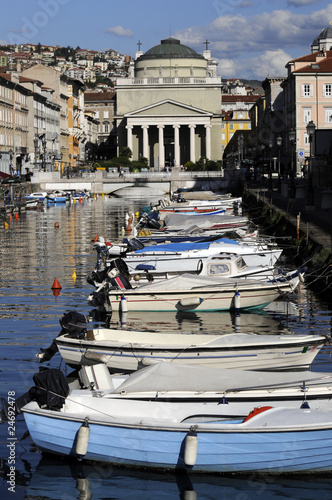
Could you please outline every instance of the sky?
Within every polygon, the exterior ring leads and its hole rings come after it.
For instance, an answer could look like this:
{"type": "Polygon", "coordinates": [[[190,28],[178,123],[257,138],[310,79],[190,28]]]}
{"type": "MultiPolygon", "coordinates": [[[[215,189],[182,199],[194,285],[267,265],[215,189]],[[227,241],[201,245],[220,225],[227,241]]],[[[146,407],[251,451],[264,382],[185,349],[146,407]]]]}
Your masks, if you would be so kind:
{"type": "Polygon", "coordinates": [[[332,4],[321,0],[168,0],[160,2],[153,0],[11,0],[2,9],[0,23],[0,43],[33,43],[77,47],[95,50],[111,49],[134,57],[140,40],[143,53],[159,43],[163,39],[172,36],[201,54],[205,48],[204,42],[208,39],[212,57],[218,61],[218,74],[223,78],[264,79],[268,76],[286,76],[285,66],[288,61],[310,53],[313,40],[332,20],[332,4]]]}

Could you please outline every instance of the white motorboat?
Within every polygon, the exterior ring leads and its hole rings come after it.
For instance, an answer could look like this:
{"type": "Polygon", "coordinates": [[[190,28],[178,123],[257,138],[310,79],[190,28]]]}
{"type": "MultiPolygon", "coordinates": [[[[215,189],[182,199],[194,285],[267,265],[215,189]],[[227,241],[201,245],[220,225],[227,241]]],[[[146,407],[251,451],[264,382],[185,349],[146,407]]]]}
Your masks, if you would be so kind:
{"type": "Polygon", "coordinates": [[[108,281],[102,283],[98,289],[89,295],[88,302],[93,306],[105,311],[203,311],[219,311],[262,308],[279,297],[294,291],[298,286],[301,274],[299,270],[283,279],[251,279],[242,277],[236,278],[226,278],[214,276],[203,276],[185,273],[166,279],[161,279],[145,284],[132,285],[124,275],[117,275],[108,281]]]}
{"type": "MultiPolygon", "coordinates": [[[[332,470],[332,419],[331,402],[321,400],[310,407],[306,401],[300,406],[299,402],[292,404],[269,406],[253,407],[253,402],[220,404],[221,402],[180,401],[168,402],[158,400],[158,393],[149,401],[127,397],[127,390],[135,392],[133,385],[125,381],[116,388],[105,389],[107,375],[95,378],[98,367],[94,367],[94,382],[90,383],[87,389],[64,390],[57,395],[57,408],[38,399],[28,402],[22,409],[29,432],[36,446],[44,452],[76,458],[126,465],[135,467],[190,470],[194,472],[249,472],[258,471],[278,474],[296,472],[319,472],[332,470]]],[[[51,395],[53,388],[43,384],[46,393],[51,395]]],[[[153,375],[148,378],[153,385],[153,375]]],[[[39,390],[41,385],[39,375],[38,382],[39,390]]]]}
{"type": "Polygon", "coordinates": [[[47,196],[47,192],[40,191],[38,192],[33,192],[29,194],[25,195],[25,200],[30,202],[31,201],[39,201],[43,202],[47,196]]]}
{"type": "Polygon", "coordinates": [[[104,362],[110,370],[115,371],[127,372],[134,371],[144,366],[162,361],[178,364],[184,364],[222,368],[258,370],[278,370],[307,369],[325,342],[325,337],[316,335],[278,335],[232,334],[220,335],[165,333],[134,330],[124,330],[105,328],[99,328],[86,331],[84,336],[75,337],[68,334],[58,335],[55,342],[62,357],[67,364],[73,367],[104,362]]]}
{"type": "MultiPolygon", "coordinates": [[[[151,270],[159,273],[176,272],[196,272],[200,265],[200,261],[210,256],[222,253],[229,253],[241,255],[245,260],[248,266],[274,266],[282,253],[282,249],[262,243],[257,244],[253,242],[231,240],[227,238],[221,238],[217,240],[204,242],[175,243],[146,246],[143,248],[130,252],[126,252],[123,258],[131,272],[135,271],[137,267],[143,264],[147,264],[151,266],[151,270]]],[[[112,248],[108,249],[108,255],[114,255],[112,248]]]]}

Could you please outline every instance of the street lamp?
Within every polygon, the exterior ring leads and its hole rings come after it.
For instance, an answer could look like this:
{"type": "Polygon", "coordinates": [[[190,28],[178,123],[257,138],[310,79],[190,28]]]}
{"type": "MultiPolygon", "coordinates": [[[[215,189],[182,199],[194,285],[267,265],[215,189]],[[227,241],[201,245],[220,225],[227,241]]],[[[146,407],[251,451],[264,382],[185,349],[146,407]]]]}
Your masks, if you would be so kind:
{"type": "Polygon", "coordinates": [[[39,138],[36,136],[33,141],[34,145],[35,156],[34,160],[35,168],[37,168],[37,160],[39,144],[39,138]]]}
{"type": "Polygon", "coordinates": [[[296,140],[296,133],[295,129],[291,129],[289,132],[289,140],[291,144],[291,170],[290,174],[291,178],[290,191],[290,198],[295,198],[295,187],[294,176],[295,178],[294,169],[294,157],[293,146],[296,140]]]}
{"type": "Polygon", "coordinates": [[[309,167],[308,178],[309,182],[308,189],[308,195],[307,204],[311,207],[314,203],[313,183],[312,180],[312,140],[315,133],[316,127],[315,123],[311,120],[307,125],[306,129],[308,134],[310,147],[309,162],[309,167]]]}
{"type": "Polygon", "coordinates": [[[278,148],[278,191],[280,194],[281,190],[281,177],[280,154],[280,150],[282,143],[282,137],[280,136],[278,136],[276,140],[278,148]]]}
{"type": "Polygon", "coordinates": [[[243,135],[241,132],[238,137],[238,159],[240,167],[243,159],[243,150],[244,140],[243,135]]]}
{"type": "Polygon", "coordinates": [[[11,148],[9,151],[9,169],[11,176],[13,173],[13,163],[12,163],[14,151],[11,148]]]}
{"type": "Polygon", "coordinates": [[[272,190],[272,152],[273,142],[271,139],[268,144],[270,151],[269,171],[269,190],[272,190]]]}
{"type": "Polygon", "coordinates": [[[43,171],[46,171],[46,140],[45,135],[42,139],[43,156],[43,171]]]}

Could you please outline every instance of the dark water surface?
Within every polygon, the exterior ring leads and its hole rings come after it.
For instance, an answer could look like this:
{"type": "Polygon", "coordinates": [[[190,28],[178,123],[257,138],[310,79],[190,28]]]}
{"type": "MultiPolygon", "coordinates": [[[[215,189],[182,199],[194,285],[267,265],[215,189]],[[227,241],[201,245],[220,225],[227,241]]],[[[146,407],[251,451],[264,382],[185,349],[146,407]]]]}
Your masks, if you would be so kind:
{"type": "MultiPolygon", "coordinates": [[[[124,216],[149,203],[145,200],[122,200],[100,197],[87,202],[51,207],[42,212],[30,211],[11,221],[8,230],[0,219],[0,396],[6,398],[12,392],[17,397],[34,385],[32,377],[40,367],[36,355],[41,347],[47,347],[60,330],[59,320],[64,313],[73,310],[88,315],[91,311],[86,299],[92,288],[85,280],[97,263],[92,241],[98,233],[113,241],[118,240],[126,224],[124,216]],[[55,277],[61,285],[61,293],[55,298],[51,289],[55,277]]],[[[15,436],[18,441],[15,448],[15,492],[9,491],[9,471],[8,425],[0,424],[0,499],[115,499],[130,498],[141,499],[158,498],[215,499],[220,498],[242,500],[262,498],[332,499],[332,477],[279,478],[253,475],[249,478],[206,476],[177,477],[171,474],[159,474],[143,471],[137,472],[95,464],[90,466],[42,456],[34,447],[29,437],[24,436],[26,429],[23,417],[16,419],[15,436]]],[[[286,301],[276,302],[260,313],[250,313],[234,316],[229,313],[192,313],[188,314],[158,313],[128,313],[126,323],[127,327],[163,330],[176,330],[183,333],[254,332],[260,334],[303,333],[331,335],[331,310],[301,283],[300,290],[286,301]]],[[[331,347],[327,345],[312,365],[315,371],[332,371],[331,347]]],[[[66,373],[71,372],[61,362],[60,356],[56,355],[46,366],[63,368],[66,373]]],[[[112,325],[119,324],[118,317],[113,317],[112,325]]]]}

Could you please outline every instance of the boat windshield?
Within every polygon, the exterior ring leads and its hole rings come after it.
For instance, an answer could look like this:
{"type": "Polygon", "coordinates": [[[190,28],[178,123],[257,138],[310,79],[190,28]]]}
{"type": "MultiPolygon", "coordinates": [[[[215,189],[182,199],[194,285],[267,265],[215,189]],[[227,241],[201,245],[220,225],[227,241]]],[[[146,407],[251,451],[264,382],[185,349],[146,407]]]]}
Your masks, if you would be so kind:
{"type": "Polygon", "coordinates": [[[226,275],[230,274],[230,270],[228,264],[222,263],[224,264],[218,263],[220,264],[215,263],[211,263],[208,267],[208,275],[218,275],[218,276],[222,275],[226,275]]]}

